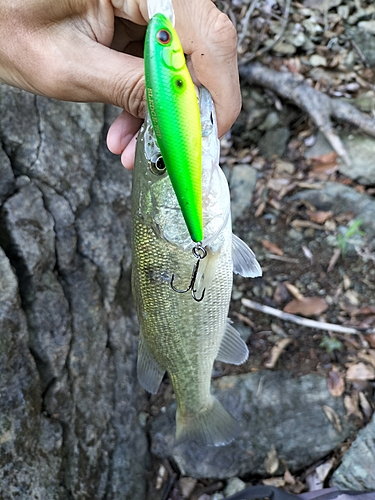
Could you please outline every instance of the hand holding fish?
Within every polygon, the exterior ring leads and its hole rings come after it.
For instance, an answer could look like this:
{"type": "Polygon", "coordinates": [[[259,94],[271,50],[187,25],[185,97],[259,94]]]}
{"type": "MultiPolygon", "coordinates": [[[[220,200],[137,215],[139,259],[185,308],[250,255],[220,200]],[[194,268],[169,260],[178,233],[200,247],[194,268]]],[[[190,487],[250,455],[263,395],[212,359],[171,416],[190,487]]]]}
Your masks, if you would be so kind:
{"type": "MultiPolygon", "coordinates": [[[[124,166],[131,168],[134,160],[135,138],[145,113],[144,85],[142,52],[145,27],[149,20],[146,0],[76,0],[53,2],[46,0],[30,0],[26,3],[21,0],[0,0],[0,81],[33,93],[63,100],[110,103],[125,109],[108,133],[108,146],[115,154],[121,154],[124,166]]],[[[190,58],[196,80],[210,90],[215,103],[218,119],[219,134],[223,135],[230,127],[238,115],[241,103],[236,56],[236,31],[228,18],[218,10],[210,0],[173,0],[177,28],[184,51],[190,58]]]]}

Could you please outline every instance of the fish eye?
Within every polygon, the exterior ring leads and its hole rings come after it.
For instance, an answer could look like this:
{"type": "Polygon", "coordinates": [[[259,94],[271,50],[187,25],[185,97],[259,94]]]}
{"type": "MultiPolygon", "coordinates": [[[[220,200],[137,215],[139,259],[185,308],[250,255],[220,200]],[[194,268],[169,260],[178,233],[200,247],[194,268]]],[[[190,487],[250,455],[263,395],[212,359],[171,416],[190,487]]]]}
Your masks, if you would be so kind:
{"type": "Polygon", "coordinates": [[[171,37],[170,33],[166,30],[164,29],[162,29],[158,31],[156,36],[158,41],[159,41],[161,44],[166,45],[170,42],[171,38],[171,37]]]}
{"type": "Polygon", "coordinates": [[[166,169],[163,158],[160,154],[156,154],[152,156],[152,157],[149,161],[149,167],[151,172],[155,175],[162,175],[165,173],[166,169]]]}

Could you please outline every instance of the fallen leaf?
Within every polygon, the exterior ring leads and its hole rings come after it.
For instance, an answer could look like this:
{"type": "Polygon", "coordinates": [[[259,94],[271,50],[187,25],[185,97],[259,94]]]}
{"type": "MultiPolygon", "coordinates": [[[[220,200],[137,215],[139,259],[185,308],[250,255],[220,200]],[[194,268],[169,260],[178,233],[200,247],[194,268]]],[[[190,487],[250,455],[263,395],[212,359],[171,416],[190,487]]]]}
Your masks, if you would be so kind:
{"type": "Polygon", "coordinates": [[[347,411],[347,416],[353,415],[361,419],[363,418],[358,406],[359,400],[358,392],[354,391],[351,395],[351,396],[348,395],[344,396],[344,405],[347,411]]]}
{"type": "Polygon", "coordinates": [[[342,252],[340,248],[337,248],[334,252],[331,258],[327,269],[327,273],[329,273],[334,267],[338,260],[341,255],[341,251],[342,252]]]}
{"type": "Polygon", "coordinates": [[[331,408],[331,407],[327,405],[322,405],[322,409],[330,422],[339,434],[340,433],[342,432],[342,427],[340,418],[336,411],[331,408]]]}
{"type": "Polygon", "coordinates": [[[285,349],[292,341],[290,338],[283,338],[276,342],[276,343],[271,350],[270,359],[263,365],[267,368],[270,369],[274,368],[280,356],[285,349]]]}
{"type": "Polygon", "coordinates": [[[326,301],[322,298],[318,297],[306,297],[301,300],[295,299],[288,303],[283,309],[284,312],[294,314],[300,314],[307,317],[319,315],[328,309],[328,305],[326,301]]]}
{"type": "Polygon", "coordinates": [[[301,228],[311,228],[319,230],[324,230],[324,227],[313,222],[306,220],[305,220],[296,219],[291,222],[291,226],[296,229],[301,228]]]}
{"type": "Polygon", "coordinates": [[[288,291],[292,294],[295,299],[299,300],[303,300],[304,298],[304,297],[296,286],[290,283],[285,283],[285,285],[288,291]]]}
{"type": "Polygon", "coordinates": [[[277,488],[280,488],[284,486],[285,485],[285,481],[284,478],[278,477],[273,477],[275,478],[270,478],[264,479],[263,478],[262,483],[267,486],[273,486],[277,488]]]}
{"type": "Polygon", "coordinates": [[[272,444],[267,456],[264,461],[264,465],[265,469],[268,474],[273,475],[278,470],[279,466],[279,460],[277,452],[274,445],[272,444]]]}
{"type": "Polygon", "coordinates": [[[345,377],[348,380],[373,380],[375,377],[375,371],[373,367],[361,362],[358,363],[353,365],[348,368],[345,377]]]}
{"type": "Polygon", "coordinates": [[[345,383],[343,378],[336,367],[333,367],[331,371],[329,372],[327,380],[327,387],[331,395],[335,397],[340,397],[343,393],[345,389],[345,383]]]}
{"type": "Polygon", "coordinates": [[[329,175],[337,171],[339,167],[337,159],[338,157],[337,153],[333,151],[329,152],[329,153],[316,157],[311,158],[313,164],[312,168],[312,172],[316,174],[321,174],[323,173],[329,175]]]}
{"type": "Polygon", "coordinates": [[[284,254],[283,250],[277,246],[277,245],[266,239],[262,239],[261,242],[264,247],[265,248],[270,252],[276,255],[283,256],[284,254]]]}
{"type": "Polygon", "coordinates": [[[275,291],[273,295],[273,299],[276,303],[276,304],[280,305],[286,301],[289,297],[289,295],[286,287],[284,283],[278,283],[276,287],[275,291]]]}
{"type": "Polygon", "coordinates": [[[362,315],[371,315],[375,314],[375,306],[364,306],[366,307],[359,308],[351,312],[352,317],[353,316],[362,315]]]}
{"type": "Polygon", "coordinates": [[[369,419],[371,416],[373,412],[373,410],[369,402],[363,392],[359,392],[359,403],[363,413],[365,416],[365,417],[369,419]]]}
{"type": "Polygon", "coordinates": [[[308,210],[306,213],[310,218],[313,222],[315,222],[319,224],[324,224],[328,219],[332,218],[334,212],[330,211],[312,211],[308,210]]]}

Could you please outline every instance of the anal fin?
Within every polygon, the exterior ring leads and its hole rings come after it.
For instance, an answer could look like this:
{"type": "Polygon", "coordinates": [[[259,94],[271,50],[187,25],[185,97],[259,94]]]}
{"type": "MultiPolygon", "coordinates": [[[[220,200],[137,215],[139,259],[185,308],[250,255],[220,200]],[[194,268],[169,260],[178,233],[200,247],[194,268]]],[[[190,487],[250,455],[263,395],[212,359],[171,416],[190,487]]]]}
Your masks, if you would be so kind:
{"type": "Polygon", "coordinates": [[[242,275],[244,277],[257,277],[262,276],[262,271],[260,266],[253,251],[248,247],[248,245],[237,236],[232,233],[232,247],[233,269],[234,273],[242,275]]]}
{"type": "Polygon", "coordinates": [[[140,334],[139,339],[137,366],[137,374],[139,383],[144,389],[153,394],[157,393],[159,387],[165,372],[160,366],[151,353],[146,344],[142,334],[140,334]]]}
{"type": "Polygon", "coordinates": [[[216,359],[218,361],[232,364],[239,365],[243,363],[247,360],[249,353],[248,348],[246,344],[243,340],[240,335],[237,331],[231,324],[228,319],[225,331],[216,359]]]}

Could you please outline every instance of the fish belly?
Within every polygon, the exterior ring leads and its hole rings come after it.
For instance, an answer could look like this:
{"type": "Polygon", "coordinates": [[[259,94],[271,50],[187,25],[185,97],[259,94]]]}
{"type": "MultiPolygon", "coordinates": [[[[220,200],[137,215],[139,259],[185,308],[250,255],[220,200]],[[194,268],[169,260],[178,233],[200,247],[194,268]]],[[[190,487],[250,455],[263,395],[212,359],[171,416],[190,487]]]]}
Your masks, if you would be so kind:
{"type": "MultiPolygon", "coordinates": [[[[176,288],[185,289],[190,282],[193,267],[196,261],[191,252],[187,251],[160,238],[151,227],[144,225],[141,219],[135,219],[133,223],[133,290],[139,321],[143,355],[151,357],[148,362],[157,366],[150,374],[160,378],[154,383],[150,381],[143,385],[151,384],[155,393],[164,371],[168,372],[177,399],[177,439],[194,438],[210,444],[223,444],[230,441],[235,433],[234,428],[234,420],[210,394],[211,372],[225,331],[232,287],[231,233],[221,236],[223,240],[216,262],[216,267],[213,279],[205,293],[204,299],[200,302],[194,301],[190,292],[178,293],[172,289],[170,282],[173,274],[176,288]],[[220,416],[220,430],[214,430],[215,413],[220,416]]],[[[210,258],[210,251],[206,258],[210,258]]]]}

